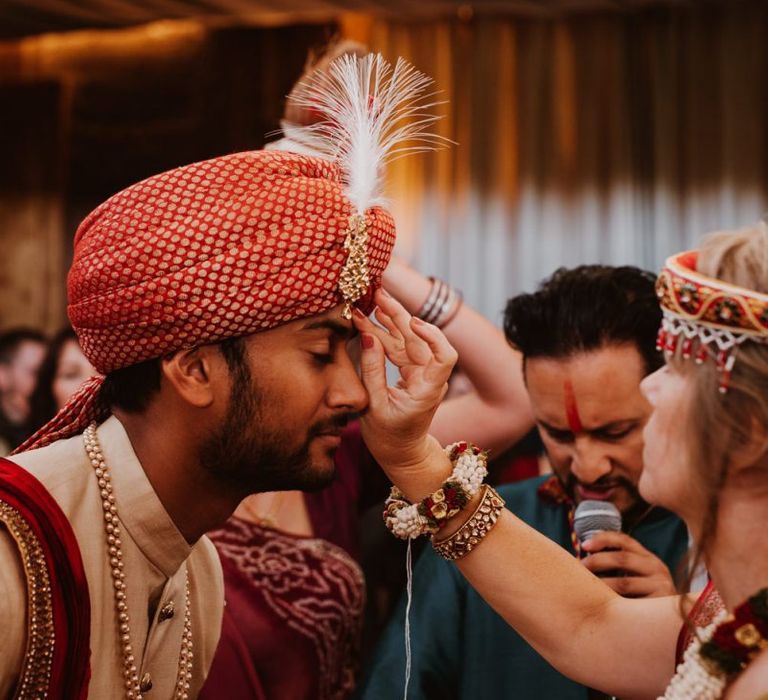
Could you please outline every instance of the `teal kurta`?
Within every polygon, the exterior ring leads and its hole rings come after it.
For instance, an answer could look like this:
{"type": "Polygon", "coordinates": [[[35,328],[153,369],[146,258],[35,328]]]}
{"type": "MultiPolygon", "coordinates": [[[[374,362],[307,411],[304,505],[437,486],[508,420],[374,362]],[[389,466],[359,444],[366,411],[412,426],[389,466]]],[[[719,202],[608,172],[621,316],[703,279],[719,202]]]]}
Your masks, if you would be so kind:
{"type": "MultiPolygon", "coordinates": [[[[567,679],[551,666],[490,608],[466,581],[455,565],[440,558],[430,548],[426,548],[414,570],[411,615],[412,671],[408,697],[434,700],[502,698],[506,700],[587,700],[587,688],[567,679]]],[[[391,700],[402,698],[405,672],[404,629],[405,598],[400,603],[377,648],[357,697],[367,700],[391,700]]],[[[567,506],[544,501],[538,494],[538,487],[548,477],[541,477],[505,486],[499,489],[509,509],[531,526],[572,552],[567,506]]],[[[673,572],[687,547],[688,537],[685,525],[677,516],[656,507],[630,534],[646,548],[662,559],[673,572]]]]}

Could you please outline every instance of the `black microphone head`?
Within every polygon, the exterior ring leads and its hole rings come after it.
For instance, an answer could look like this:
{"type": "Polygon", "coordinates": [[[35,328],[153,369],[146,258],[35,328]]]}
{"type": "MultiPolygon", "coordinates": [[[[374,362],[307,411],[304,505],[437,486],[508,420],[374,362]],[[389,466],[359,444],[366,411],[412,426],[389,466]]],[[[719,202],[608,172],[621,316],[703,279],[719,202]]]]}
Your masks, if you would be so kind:
{"type": "Polygon", "coordinates": [[[574,530],[579,542],[584,542],[597,532],[604,531],[612,531],[617,532],[621,531],[622,522],[621,513],[611,501],[584,500],[577,507],[574,514],[574,530]]]}

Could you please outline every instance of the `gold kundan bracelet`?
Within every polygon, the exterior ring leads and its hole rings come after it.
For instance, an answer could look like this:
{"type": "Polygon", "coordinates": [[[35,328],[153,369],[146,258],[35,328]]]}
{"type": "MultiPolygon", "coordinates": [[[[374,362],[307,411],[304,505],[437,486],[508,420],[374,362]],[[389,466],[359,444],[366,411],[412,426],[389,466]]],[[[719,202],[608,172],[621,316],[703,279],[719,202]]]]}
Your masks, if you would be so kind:
{"type": "Polygon", "coordinates": [[[454,533],[445,539],[437,540],[433,538],[432,543],[435,550],[439,555],[448,560],[456,560],[465,556],[475,548],[490,531],[498,520],[499,515],[504,507],[504,501],[492,487],[486,484],[483,489],[479,505],[467,521],[454,533]]]}

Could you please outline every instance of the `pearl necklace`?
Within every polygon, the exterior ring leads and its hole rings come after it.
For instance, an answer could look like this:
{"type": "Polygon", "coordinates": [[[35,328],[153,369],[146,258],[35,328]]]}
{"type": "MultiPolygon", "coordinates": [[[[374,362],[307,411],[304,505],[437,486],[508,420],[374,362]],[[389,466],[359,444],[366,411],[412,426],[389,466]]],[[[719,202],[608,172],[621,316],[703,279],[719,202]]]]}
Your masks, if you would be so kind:
{"type": "Polygon", "coordinates": [[[684,653],[683,660],[678,666],[675,674],[665,692],[658,700],[717,700],[721,698],[727,681],[726,673],[718,673],[702,658],[700,651],[702,644],[710,640],[719,624],[728,617],[728,611],[721,611],[711,624],[702,629],[689,645],[684,653]]]}
{"type": "MultiPolygon", "coordinates": [[[[83,433],[85,448],[96,475],[100,489],[104,514],[106,537],[113,587],[120,642],[123,659],[123,670],[126,698],[130,700],[142,700],[142,684],[139,679],[133,647],[131,642],[130,617],[128,611],[123,556],[121,548],[120,527],[110,474],[102,453],[97,434],[96,424],[92,423],[83,433]]],[[[193,651],[189,579],[187,574],[185,582],[185,604],[184,621],[176,686],[174,696],[178,700],[188,700],[192,673],[193,651]]]]}

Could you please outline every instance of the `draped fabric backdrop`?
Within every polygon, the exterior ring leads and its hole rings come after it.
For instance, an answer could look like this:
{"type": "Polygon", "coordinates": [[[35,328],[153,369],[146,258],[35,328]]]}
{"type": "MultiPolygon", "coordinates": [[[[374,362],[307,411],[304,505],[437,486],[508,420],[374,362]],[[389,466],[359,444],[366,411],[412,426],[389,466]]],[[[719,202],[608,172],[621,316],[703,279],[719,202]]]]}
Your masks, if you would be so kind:
{"type": "MultiPolygon", "coordinates": [[[[23,322],[54,330],[64,321],[64,283],[75,225],[90,208],[119,188],[160,170],[229,151],[262,146],[264,134],[277,126],[283,97],[300,73],[308,47],[319,47],[339,23],[342,33],[362,40],[391,59],[401,55],[435,78],[445,100],[440,132],[459,144],[441,152],[402,160],[391,169],[391,193],[400,230],[399,251],[425,272],[442,276],[464,290],[468,301],[496,322],[507,296],[533,287],[558,266],[588,262],[633,263],[655,270],[669,253],[695,244],[705,231],[753,223],[767,211],[768,3],[751,0],[580,3],[594,9],[575,11],[576,0],[496,3],[507,14],[490,16],[492,1],[457,7],[451,2],[393,4],[398,19],[380,14],[383,4],[366,0],[324,1],[327,25],[246,26],[235,17],[227,25],[211,25],[195,19],[157,22],[132,28],[49,34],[0,43],[0,143],[4,157],[0,173],[0,328],[23,322]],[[426,15],[439,5],[451,15],[426,15]]],[[[83,3],[34,0],[38,10],[81,12],[83,3]]],[[[125,4],[89,0],[88,7],[125,8],[125,4]]],[[[242,0],[215,1],[215,7],[244,7],[242,0]]],[[[151,2],[157,12],[168,4],[151,2]]],[[[308,8],[313,0],[295,0],[308,8]]]]}
{"type": "Polygon", "coordinates": [[[424,272],[441,276],[464,290],[467,300],[496,322],[507,297],[529,289],[559,266],[587,263],[633,264],[656,270],[668,254],[694,245],[706,231],[750,224],[765,215],[768,196],[767,169],[768,11],[764,4],[735,2],[716,6],[704,4],[552,19],[476,18],[413,23],[374,22],[357,35],[389,57],[404,56],[434,78],[443,95],[441,132],[459,145],[435,154],[402,160],[394,166],[390,186],[400,233],[398,251],[424,272]]]}
{"type": "Polygon", "coordinates": [[[53,333],[66,322],[66,273],[71,262],[73,232],[88,212],[111,194],[145,177],[180,165],[231,152],[262,147],[266,134],[277,128],[285,96],[303,69],[308,49],[323,45],[336,30],[336,23],[269,27],[232,25],[209,26],[194,20],[177,20],[112,30],[85,30],[35,36],[0,43],[0,321],[0,329],[26,324],[53,333]]]}

